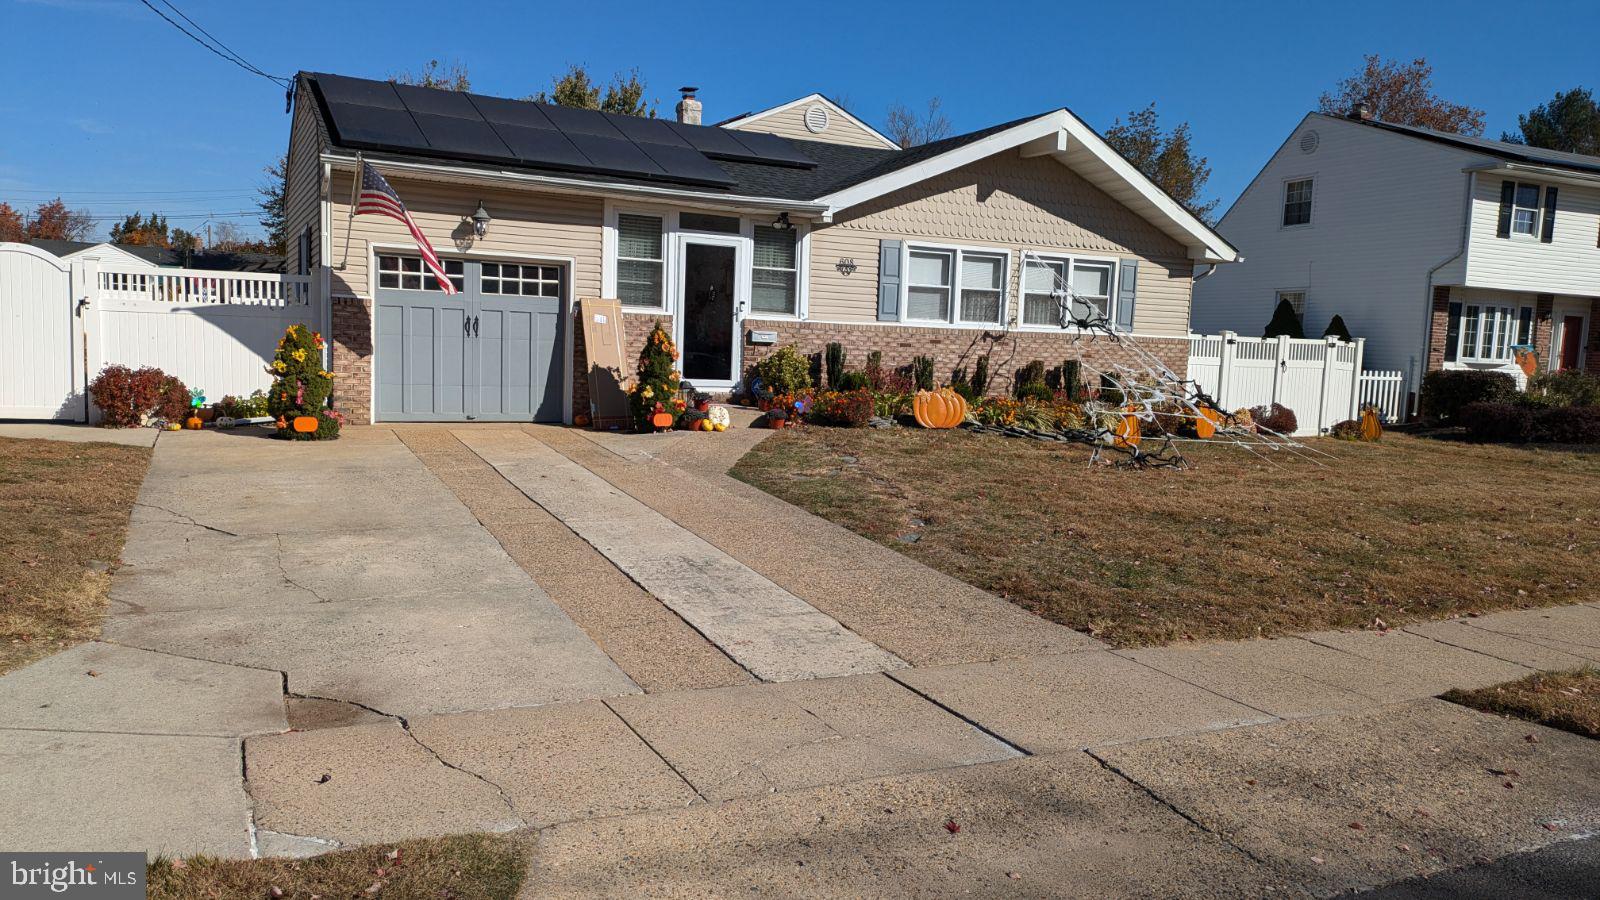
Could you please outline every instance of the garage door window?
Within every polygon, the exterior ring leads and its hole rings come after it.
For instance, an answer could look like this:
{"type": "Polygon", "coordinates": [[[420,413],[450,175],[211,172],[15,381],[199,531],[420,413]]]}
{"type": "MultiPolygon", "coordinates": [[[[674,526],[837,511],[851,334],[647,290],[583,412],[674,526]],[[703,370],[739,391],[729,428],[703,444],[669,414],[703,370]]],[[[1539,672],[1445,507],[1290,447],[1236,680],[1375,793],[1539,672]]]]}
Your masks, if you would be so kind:
{"type": "MultiPolygon", "coordinates": [[[[378,255],[378,287],[408,290],[441,291],[437,279],[426,269],[421,258],[395,255],[378,255]]],[[[458,292],[465,289],[464,262],[458,259],[440,259],[443,268],[458,292]]]]}
{"type": "Polygon", "coordinates": [[[561,270],[558,266],[496,263],[485,262],[482,266],[482,290],[483,294],[535,296],[556,298],[561,296],[561,270]]]}

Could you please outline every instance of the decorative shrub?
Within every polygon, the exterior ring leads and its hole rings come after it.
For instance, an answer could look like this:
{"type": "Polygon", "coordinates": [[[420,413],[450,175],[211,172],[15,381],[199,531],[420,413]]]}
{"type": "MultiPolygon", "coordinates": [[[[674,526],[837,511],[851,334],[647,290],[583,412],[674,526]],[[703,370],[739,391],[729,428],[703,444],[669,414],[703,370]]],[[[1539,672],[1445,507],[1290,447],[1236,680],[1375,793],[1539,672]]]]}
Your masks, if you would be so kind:
{"type": "Polygon", "coordinates": [[[104,368],[88,385],[89,394],[103,416],[102,424],[106,427],[134,427],[140,425],[143,417],[153,412],[159,400],[161,383],[165,376],[160,370],[146,367],[136,371],[120,365],[111,365],[104,368]]]}
{"type": "Polygon", "coordinates": [[[171,376],[163,376],[160,385],[158,398],[154,412],[160,418],[170,422],[184,422],[191,414],[193,397],[187,387],[178,378],[171,376]]]}
{"type": "Polygon", "coordinates": [[[970,384],[975,397],[984,397],[988,392],[990,380],[990,354],[982,354],[976,359],[970,384]]]}
{"type": "MultiPolygon", "coordinates": [[[[688,404],[680,397],[681,375],[677,368],[678,352],[669,335],[658,321],[654,326],[639,355],[637,373],[629,393],[630,413],[636,430],[642,432],[654,431],[652,420],[658,404],[672,417],[674,426],[688,404]]],[[[803,366],[805,362],[790,348],[784,348],[803,366]]]]}
{"type": "Polygon", "coordinates": [[[267,395],[264,391],[258,389],[248,397],[242,398],[231,395],[224,396],[219,405],[222,415],[234,418],[251,418],[269,415],[269,407],[267,395]]]}
{"type": "MultiPolygon", "coordinates": [[[[1033,360],[1015,372],[1012,395],[1017,399],[1024,399],[1030,395],[1037,396],[1036,386],[1049,391],[1046,381],[1045,367],[1042,360],[1033,360]]],[[[1054,392],[1050,392],[1052,399],[1054,392]]]]}
{"type": "Polygon", "coordinates": [[[846,427],[864,427],[874,414],[874,398],[870,391],[862,389],[846,392],[824,392],[816,395],[810,413],[810,419],[818,424],[846,427]]]}
{"type": "Polygon", "coordinates": [[[1053,405],[1052,410],[1054,425],[1057,429],[1066,430],[1079,429],[1085,427],[1087,423],[1087,417],[1081,404],[1071,399],[1064,397],[1058,397],[1053,405]]]}
{"type": "Polygon", "coordinates": [[[1455,421],[1466,428],[1469,438],[1476,441],[1522,443],[1532,440],[1534,432],[1533,409],[1525,404],[1499,401],[1476,401],[1464,405],[1456,412],[1455,421]]]}
{"type": "Polygon", "coordinates": [[[325,406],[332,389],[333,374],[321,368],[321,356],[324,341],[321,335],[301,323],[289,327],[278,343],[274,358],[267,371],[276,378],[268,393],[268,414],[277,417],[280,423],[277,434],[281,438],[299,440],[315,440],[336,438],[343,418],[328,415],[325,406]],[[315,416],[320,426],[313,432],[296,432],[292,426],[293,420],[301,416],[315,416]]]}
{"type": "Polygon", "coordinates": [[[809,371],[809,361],[792,346],[783,346],[756,364],[756,372],[768,391],[775,395],[791,394],[808,389],[812,384],[809,371]]]}
{"type": "Polygon", "coordinates": [[[1054,402],[1042,403],[1030,400],[1024,400],[1019,405],[1014,418],[1014,424],[1019,427],[1037,431],[1052,431],[1057,427],[1054,402]]]}
{"type": "Polygon", "coordinates": [[[1060,369],[1059,379],[1061,388],[1066,394],[1068,399],[1074,402],[1080,403],[1085,400],[1087,391],[1082,379],[1081,359],[1069,359],[1064,361],[1060,369]]]}
{"type": "Polygon", "coordinates": [[[950,389],[964,398],[970,405],[978,396],[971,386],[966,366],[958,367],[952,374],[949,384],[950,389]]]}
{"type": "Polygon", "coordinates": [[[993,426],[1005,426],[1014,424],[1022,406],[1021,402],[1012,398],[1002,397],[984,397],[972,408],[973,415],[981,424],[993,426]]]}
{"type": "Polygon", "coordinates": [[[1282,404],[1275,403],[1254,407],[1250,411],[1253,422],[1260,427],[1282,435],[1291,435],[1297,430],[1298,426],[1297,418],[1292,410],[1282,404]]]}
{"type": "Polygon", "coordinates": [[[1279,301],[1269,322],[1263,334],[1263,338],[1273,338],[1281,336],[1286,336],[1292,339],[1304,339],[1303,325],[1288,300],[1284,299],[1279,301]]]}
{"type": "Polygon", "coordinates": [[[1571,444],[1600,444],[1600,406],[1586,405],[1544,408],[1536,410],[1533,415],[1533,441],[1571,444]]]}
{"type": "Polygon", "coordinates": [[[1421,413],[1423,417],[1446,423],[1454,423],[1460,410],[1471,402],[1510,402],[1518,396],[1516,382],[1508,373],[1468,370],[1429,371],[1423,378],[1419,403],[1421,413]]]}
{"type": "Polygon", "coordinates": [[[1330,321],[1323,333],[1324,338],[1331,336],[1336,337],[1342,341],[1349,342],[1353,341],[1352,335],[1341,316],[1336,314],[1330,321]]]}
{"type": "Polygon", "coordinates": [[[836,391],[841,390],[842,377],[845,370],[846,352],[840,343],[830,342],[826,347],[825,361],[827,384],[830,389],[836,391]]]}
{"type": "Polygon", "coordinates": [[[1569,369],[1556,372],[1543,373],[1532,378],[1529,383],[1526,396],[1531,400],[1547,406],[1600,406],[1600,376],[1576,370],[1569,369]]]}
{"type": "Polygon", "coordinates": [[[844,392],[860,390],[870,390],[871,386],[870,379],[866,372],[852,370],[844,372],[839,381],[838,390],[844,392]]]}
{"type": "Polygon", "coordinates": [[[881,390],[884,386],[885,375],[882,365],[882,352],[876,350],[869,352],[864,370],[869,382],[869,387],[873,390],[881,390]]]}
{"type": "Polygon", "coordinates": [[[919,355],[914,357],[911,366],[911,373],[916,390],[935,390],[934,369],[934,363],[931,357],[919,355]]]}

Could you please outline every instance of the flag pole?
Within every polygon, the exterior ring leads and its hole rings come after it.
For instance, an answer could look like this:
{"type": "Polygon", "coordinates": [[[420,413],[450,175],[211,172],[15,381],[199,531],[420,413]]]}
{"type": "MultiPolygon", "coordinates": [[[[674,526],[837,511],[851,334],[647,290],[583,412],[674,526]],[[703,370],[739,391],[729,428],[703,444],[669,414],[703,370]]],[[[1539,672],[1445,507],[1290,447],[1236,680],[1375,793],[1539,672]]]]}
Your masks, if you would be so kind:
{"type": "Polygon", "coordinates": [[[357,152],[355,171],[353,176],[351,196],[348,211],[346,238],[343,257],[339,269],[344,272],[347,268],[350,242],[362,173],[363,160],[361,151],[357,152]]]}

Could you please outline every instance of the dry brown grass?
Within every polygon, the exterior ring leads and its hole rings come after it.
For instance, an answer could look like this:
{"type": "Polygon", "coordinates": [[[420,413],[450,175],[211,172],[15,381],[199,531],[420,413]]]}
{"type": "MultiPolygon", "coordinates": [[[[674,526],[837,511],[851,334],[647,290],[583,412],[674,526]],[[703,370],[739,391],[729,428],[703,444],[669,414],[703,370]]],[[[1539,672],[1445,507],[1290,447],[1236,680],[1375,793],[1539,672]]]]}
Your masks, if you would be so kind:
{"type": "Polygon", "coordinates": [[[148,897],[152,900],[215,900],[219,898],[286,898],[292,900],[351,898],[429,898],[433,900],[510,900],[515,897],[529,864],[532,837],[513,834],[473,834],[378,845],[334,852],[307,859],[220,860],[202,856],[180,861],[156,858],[148,867],[148,897]]]}
{"type": "Polygon", "coordinates": [[[1444,695],[1444,699],[1484,711],[1521,719],[1593,738],[1600,738],[1600,669],[1585,667],[1574,671],[1536,674],[1514,682],[1470,691],[1452,691],[1444,695]]]}
{"type": "Polygon", "coordinates": [[[98,635],[110,580],[107,570],[120,556],[131,509],[150,458],[150,449],[99,443],[78,443],[0,438],[0,585],[0,673],[98,635]]]}
{"type": "Polygon", "coordinates": [[[1179,640],[1239,638],[1445,617],[1470,612],[1590,600],[1600,564],[1600,454],[1469,445],[1391,434],[1377,445],[1319,441],[1317,447],[1337,456],[1321,465],[1289,456],[1268,463],[1234,448],[1187,445],[1197,468],[1187,471],[1089,469],[1087,448],[968,433],[809,427],[772,436],[738,463],[732,474],[795,504],[1051,619],[1127,647],[1179,640]]]}

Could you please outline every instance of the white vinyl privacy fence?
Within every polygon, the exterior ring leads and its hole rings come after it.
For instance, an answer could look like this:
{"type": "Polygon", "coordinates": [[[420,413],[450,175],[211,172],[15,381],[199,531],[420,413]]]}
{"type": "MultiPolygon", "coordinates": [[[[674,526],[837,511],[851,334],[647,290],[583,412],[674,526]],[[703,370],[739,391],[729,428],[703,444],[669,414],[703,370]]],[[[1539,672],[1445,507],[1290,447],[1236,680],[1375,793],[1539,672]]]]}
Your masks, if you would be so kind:
{"type": "Polygon", "coordinates": [[[272,383],[265,370],[286,327],[300,322],[321,330],[324,320],[311,277],[205,270],[117,267],[91,262],[65,262],[29,246],[0,243],[0,417],[85,421],[95,417],[87,398],[87,384],[107,365],[159,368],[215,401],[228,394],[247,395],[272,383]]]}
{"type": "Polygon", "coordinates": [[[1297,436],[1323,433],[1340,421],[1357,417],[1363,403],[1375,403],[1390,422],[1404,417],[1405,383],[1401,373],[1362,373],[1363,339],[1347,342],[1336,339],[1247,338],[1228,331],[1217,335],[1191,335],[1187,376],[1226,410],[1278,403],[1294,411],[1298,424],[1297,436]]]}

